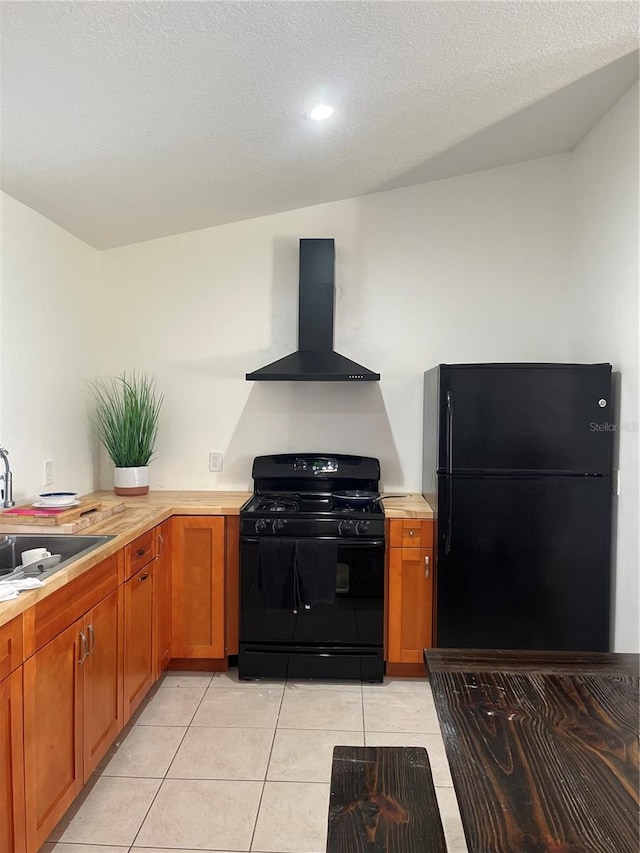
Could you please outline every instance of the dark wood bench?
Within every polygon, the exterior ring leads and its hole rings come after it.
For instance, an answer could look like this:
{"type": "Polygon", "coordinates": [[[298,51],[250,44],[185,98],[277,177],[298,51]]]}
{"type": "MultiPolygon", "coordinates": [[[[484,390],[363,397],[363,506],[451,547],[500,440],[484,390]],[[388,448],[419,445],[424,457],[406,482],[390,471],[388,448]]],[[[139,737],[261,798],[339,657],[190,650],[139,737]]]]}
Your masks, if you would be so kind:
{"type": "Polygon", "coordinates": [[[421,747],[364,747],[334,746],[329,811],[327,853],[446,853],[446,845],[429,762],[426,750],[421,747]]]}

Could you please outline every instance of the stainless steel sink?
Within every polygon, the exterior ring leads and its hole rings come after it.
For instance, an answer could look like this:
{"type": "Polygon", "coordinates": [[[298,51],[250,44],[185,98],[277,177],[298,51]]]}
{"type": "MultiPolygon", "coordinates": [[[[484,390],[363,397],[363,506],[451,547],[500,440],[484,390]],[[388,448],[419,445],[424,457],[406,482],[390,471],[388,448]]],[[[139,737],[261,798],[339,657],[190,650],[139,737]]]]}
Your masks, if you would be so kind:
{"type": "Polygon", "coordinates": [[[5,536],[0,536],[0,579],[21,565],[21,555],[24,551],[36,548],[45,548],[53,555],[61,555],[61,561],[55,565],[48,567],[46,560],[40,567],[38,562],[33,563],[25,569],[25,577],[36,577],[45,579],[115,537],[110,535],[97,536],[37,534],[33,535],[21,534],[12,534],[5,536]]]}

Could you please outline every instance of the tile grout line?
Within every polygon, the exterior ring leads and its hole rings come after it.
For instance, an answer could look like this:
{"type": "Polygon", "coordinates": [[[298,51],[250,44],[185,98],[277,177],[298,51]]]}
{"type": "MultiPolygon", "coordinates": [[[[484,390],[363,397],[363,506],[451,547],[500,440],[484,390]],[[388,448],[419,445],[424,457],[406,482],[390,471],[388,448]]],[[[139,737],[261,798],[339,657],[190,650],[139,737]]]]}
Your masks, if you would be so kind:
{"type": "Polygon", "coordinates": [[[266,783],[276,735],[278,728],[278,723],[284,699],[287,683],[287,679],[285,679],[284,685],[273,731],[272,741],[267,762],[265,769],[265,773],[255,818],[254,824],[248,849],[248,851],[252,851],[256,831],[266,783]]]}
{"type": "MultiPolygon", "coordinates": [[[[176,752],[160,782],[160,784],[147,809],[131,844],[130,850],[136,846],[136,842],[144,824],[148,816],[167,777],[169,770],[174,760],[178,750],[176,752]]],[[[187,725],[183,736],[178,747],[179,749],[191,726],[191,724],[204,699],[213,679],[214,675],[205,688],[203,694],[194,711],[187,725]]],[[[175,687],[174,690],[179,690],[179,687],[175,687]]]]}

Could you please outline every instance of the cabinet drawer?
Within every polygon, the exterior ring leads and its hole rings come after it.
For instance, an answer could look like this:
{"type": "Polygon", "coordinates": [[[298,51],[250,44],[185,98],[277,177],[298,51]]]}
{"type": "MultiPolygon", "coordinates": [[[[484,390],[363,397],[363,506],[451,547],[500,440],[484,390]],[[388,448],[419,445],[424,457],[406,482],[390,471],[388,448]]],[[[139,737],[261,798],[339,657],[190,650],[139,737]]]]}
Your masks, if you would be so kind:
{"type": "Polygon", "coordinates": [[[428,548],[432,547],[433,541],[433,521],[430,519],[390,519],[390,532],[389,543],[391,547],[406,547],[428,548]]]}
{"type": "Polygon", "coordinates": [[[22,641],[23,623],[22,614],[0,627],[0,681],[22,663],[23,655],[23,645],[22,641]]]}
{"type": "Polygon", "coordinates": [[[125,579],[127,580],[132,577],[142,568],[154,559],[157,555],[157,544],[156,529],[153,528],[140,536],[125,547],[125,579]]]}

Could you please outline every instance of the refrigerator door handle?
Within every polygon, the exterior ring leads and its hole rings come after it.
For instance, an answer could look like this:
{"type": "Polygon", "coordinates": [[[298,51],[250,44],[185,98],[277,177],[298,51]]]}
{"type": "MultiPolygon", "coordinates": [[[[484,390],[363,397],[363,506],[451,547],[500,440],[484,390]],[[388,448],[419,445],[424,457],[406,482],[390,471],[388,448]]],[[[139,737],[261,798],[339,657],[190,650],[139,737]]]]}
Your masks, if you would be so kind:
{"type": "Polygon", "coordinates": [[[448,476],[447,481],[446,510],[446,517],[444,527],[444,554],[448,555],[451,549],[452,529],[452,511],[453,503],[452,498],[453,478],[448,476]]]}
{"type": "Polygon", "coordinates": [[[453,409],[452,396],[450,391],[447,391],[446,398],[446,470],[450,475],[452,472],[452,451],[453,429],[453,409]]]}

